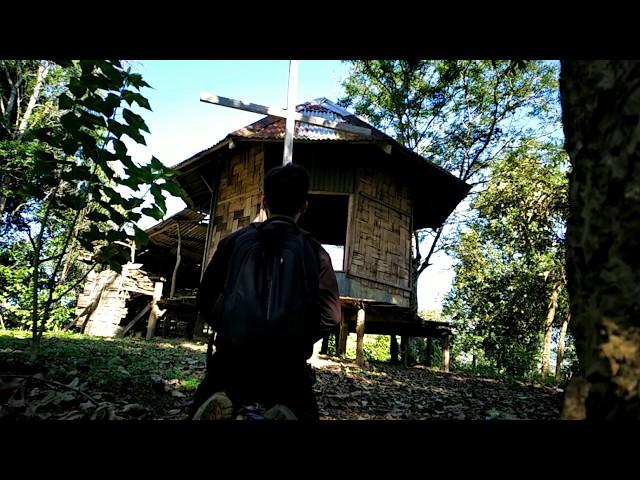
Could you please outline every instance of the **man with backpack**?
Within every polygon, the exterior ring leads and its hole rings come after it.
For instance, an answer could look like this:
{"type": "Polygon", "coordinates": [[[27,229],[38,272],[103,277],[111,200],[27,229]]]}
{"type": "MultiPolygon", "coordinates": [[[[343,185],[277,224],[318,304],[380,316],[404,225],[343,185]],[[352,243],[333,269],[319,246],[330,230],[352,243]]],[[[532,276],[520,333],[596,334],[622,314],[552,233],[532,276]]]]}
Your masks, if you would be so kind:
{"type": "Polygon", "coordinates": [[[297,165],[290,164],[270,170],[265,177],[263,204],[269,218],[264,222],[251,224],[222,239],[204,274],[197,298],[198,308],[215,331],[209,343],[206,376],[196,392],[190,414],[193,419],[232,419],[236,406],[258,403],[268,408],[263,417],[269,419],[318,419],[318,408],[312,387],[316,377],[307,360],[312,355],[314,343],[336,328],[340,320],[341,309],[336,278],[329,255],[312,236],[296,225],[308,206],[309,177],[305,169],[297,165]],[[216,351],[212,355],[212,343],[216,351]]]}

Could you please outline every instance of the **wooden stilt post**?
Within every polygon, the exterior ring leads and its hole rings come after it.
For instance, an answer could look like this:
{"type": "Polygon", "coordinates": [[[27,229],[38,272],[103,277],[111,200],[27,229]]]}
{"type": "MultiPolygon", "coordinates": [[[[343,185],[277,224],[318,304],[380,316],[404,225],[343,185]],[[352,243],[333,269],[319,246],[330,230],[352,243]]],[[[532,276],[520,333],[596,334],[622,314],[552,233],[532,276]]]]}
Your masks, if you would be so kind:
{"type": "Polygon", "coordinates": [[[204,331],[205,325],[205,321],[204,317],[201,312],[198,312],[197,315],[193,331],[193,338],[198,339],[202,339],[206,338],[204,331]]]}
{"type": "Polygon", "coordinates": [[[150,303],[145,306],[122,330],[117,336],[120,337],[124,337],[127,332],[148,312],[151,307],[152,303],[151,301],[150,303]]]}
{"type": "Polygon", "coordinates": [[[425,345],[425,366],[430,367],[433,365],[433,354],[434,356],[433,338],[429,337],[424,340],[426,340],[425,345]]]}
{"type": "Polygon", "coordinates": [[[347,341],[349,332],[348,331],[348,319],[344,309],[342,309],[341,312],[340,331],[337,354],[340,356],[344,356],[346,352],[347,341]]]}
{"type": "Polygon", "coordinates": [[[362,307],[358,311],[357,316],[356,331],[357,337],[356,364],[360,367],[364,367],[364,344],[365,322],[365,311],[362,307]]]}
{"type": "Polygon", "coordinates": [[[171,284],[169,297],[172,298],[174,297],[176,282],[177,273],[181,262],[181,239],[180,224],[176,222],[178,242],[177,247],[176,257],[176,261],[173,272],[171,284]]]}
{"type": "Polygon", "coordinates": [[[391,335],[390,338],[390,348],[391,364],[398,364],[399,362],[398,356],[399,350],[399,348],[396,335],[391,335]]]}
{"type": "Polygon", "coordinates": [[[408,343],[409,337],[406,335],[402,335],[401,338],[401,344],[400,346],[402,359],[402,363],[406,368],[408,365],[408,359],[409,351],[408,353],[409,347],[409,341],[408,343]]]}
{"type": "Polygon", "coordinates": [[[449,346],[449,335],[445,334],[441,339],[442,349],[442,363],[441,370],[445,372],[449,372],[450,349],[449,346]]]}
{"type": "Polygon", "coordinates": [[[326,335],[322,340],[322,346],[321,344],[320,354],[325,355],[327,355],[328,351],[329,343],[329,336],[331,335],[326,335]]]}
{"type": "Polygon", "coordinates": [[[406,341],[407,345],[406,364],[408,366],[414,365],[416,362],[416,358],[414,354],[414,349],[415,341],[414,337],[410,336],[407,336],[407,340],[406,341]]]}
{"type": "Polygon", "coordinates": [[[156,282],[154,292],[153,298],[151,304],[151,312],[149,316],[147,328],[146,340],[150,340],[154,335],[155,330],[158,317],[161,313],[157,305],[157,301],[162,297],[163,283],[161,282],[156,282]]]}

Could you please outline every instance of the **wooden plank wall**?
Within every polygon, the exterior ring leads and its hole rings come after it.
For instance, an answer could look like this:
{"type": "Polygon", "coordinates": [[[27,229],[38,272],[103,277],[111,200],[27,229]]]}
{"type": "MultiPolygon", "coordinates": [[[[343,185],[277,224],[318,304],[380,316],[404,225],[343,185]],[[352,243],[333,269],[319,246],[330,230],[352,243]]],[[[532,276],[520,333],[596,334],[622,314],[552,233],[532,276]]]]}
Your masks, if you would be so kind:
{"type": "Polygon", "coordinates": [[[357,277],[364,286],[399,295],[409,300],[411,253],[411,201],[408,188],[400,183],[384,172],[365,167],[357,170],[356,191],[351,219],[350,245],[348,274],[357,277]]]}
{"type": "Polygon", "coordinates": [[[143,264],[127,263],[122,267],[122,274],[109,270],[104,270],[99,273],[91,272],[88,276],[83,291],[79,296],[75,313],[78,318],[76,325],[82,325],[86,322],[84,333],[94,336],[114,337],[120,329],[120,322],[127,314],[126,302],[132,292],[148,295],[153,295],[154,284],[148,277],[146,273],[140,269],[143,264]]]}
{"type": "MultiPolygon", "coordinates": [[[[97,300],[97,305],[93,311],[87,312],[89,317],[84,330],[85,335],[111,337],[115,335],[120,321],[128,312],[125,304],[127,296],[125,291],[121,290],[122,276],[112,270],[104,270],[92,278],[90,277],[85,285],[85,289],[78,302],[76,314],[80,313],[80,309],[97,300]]],[[[84,322],[87,315],[83,315],[79,320],[81,326],[84,322]]],[[[126,265],[123,270],[126,276],[126,265]]]]}
{"type": "Polygon", "coordinates": [[[261,145],[237,153],[229,159],[225,169],[221,173],[218,185],[217,200],[213,208],[214,212],[211,216],[214,222],[207,254],[206,265],[210,261],[221,239],[241,228],[246,226],[255,221],[261,221],[266,219],[266,215],[261,208],[264,161],[264,152],[261,145]]]}

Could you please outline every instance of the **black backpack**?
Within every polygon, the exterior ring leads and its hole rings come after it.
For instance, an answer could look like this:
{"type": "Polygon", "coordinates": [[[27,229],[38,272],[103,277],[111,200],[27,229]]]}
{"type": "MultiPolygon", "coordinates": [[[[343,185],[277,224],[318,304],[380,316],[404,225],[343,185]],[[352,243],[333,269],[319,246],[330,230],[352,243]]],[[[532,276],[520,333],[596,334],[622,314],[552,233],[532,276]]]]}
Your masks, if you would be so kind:
{"type": "Polygon", "coordinates": [[[319,311],[318,304],[318,259],[314,249],[315,243],[308,234],[292,222],[275,219],[261,224],[252,224],[237,238],[230,260],[224,291],[217,303],[214,323],[216,331],[215,343],[217,350],[229,353],[249,353],[267,352],[278,355],[303,355],[312,341],[319,311]]]}

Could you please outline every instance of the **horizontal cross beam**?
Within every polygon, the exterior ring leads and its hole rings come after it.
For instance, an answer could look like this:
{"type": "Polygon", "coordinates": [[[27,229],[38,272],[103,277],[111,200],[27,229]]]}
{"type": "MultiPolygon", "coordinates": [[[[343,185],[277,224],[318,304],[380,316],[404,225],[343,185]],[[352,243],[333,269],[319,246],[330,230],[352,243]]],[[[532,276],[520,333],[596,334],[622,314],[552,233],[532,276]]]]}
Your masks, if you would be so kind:
{"type": "MultiPolygon", "coordinates": [[[[285,118],[287,117],[287,111],[284,110],[241,101],[213,95],[208,93],[201,93],[200,100],[203,102],[214,104],[246,111],[285,118]]],[[[371,129],[333,121],[320,117],[305,115],[295,112],[291,115],[297,121],[335,130],[343,131],[363,135],[371,135],[371,129]]]]}

